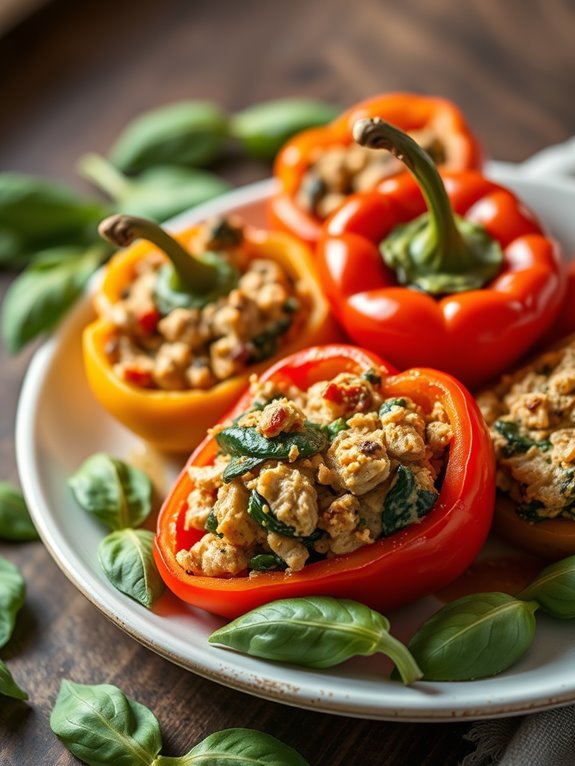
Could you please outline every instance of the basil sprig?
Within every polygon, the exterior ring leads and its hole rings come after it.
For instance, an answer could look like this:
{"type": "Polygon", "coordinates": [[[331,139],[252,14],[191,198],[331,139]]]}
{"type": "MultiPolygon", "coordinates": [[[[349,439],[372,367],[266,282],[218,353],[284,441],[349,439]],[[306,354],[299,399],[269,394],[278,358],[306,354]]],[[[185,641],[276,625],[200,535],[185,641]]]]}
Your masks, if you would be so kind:
{"type": "Polygon", "coordinates": [[[215,437],[218,445],[224,452],[233,456],[267,459],[287,460],[293,447],[297,448],[299,457],[309,457],[325,449],[328,444],[328,436],[324,430],[308,423],[302,430],[293,432],[283,432],[276,436],[269,439],[265,437],[254,427],[244,428],[235,424],[219,432],[215,437]]]}
{"type": "Polygon", "coordinates": [[[407,648],[389,633],[390,623],[383,615],[356,601],[326,597],[307,597],[278,600],[257,608],[238,618],[212,633],[208,640],[211,644],[220,644],[244,653],[266,659],[287,662],[308,667],[325,668],[339,664],[356,655],[367,656],[382,652],[394,662],[405,684],[410,684],[421,678],[421,672],[407,648]]]}
{"type": "Polygon", "coordinates": [[[24,497],[17,488],[8,482],[0,481],[0,539],[15,541],[28,541],[38,539],[38,534],[29,514],[24,497]]]}
{"type": "Polygon", "coordinates": [[[98,558],[104,572],[109,580],[118,590],[149,609],[164,590],[164,583],[158,572],[152,553],[153,547],[154,533],[148,530],[126,528],[112,532],[101,541],[98,550],[98,558]]]}
{"type": "Polygon", "coordinates": [[[295,750],[268,734],[259,731],[236,728],[213,733],[181,757],[159,755],[162,745],[162,733],[157,719],[147,707],[129,698],[117,687],[109,684],[85,685],[63,679],[50,719],[50,727],[71,753],[89,766],[185,766],[202,765],[225,766],[232,763],[237,766],[308,766],[307,762],[295,750]]]}

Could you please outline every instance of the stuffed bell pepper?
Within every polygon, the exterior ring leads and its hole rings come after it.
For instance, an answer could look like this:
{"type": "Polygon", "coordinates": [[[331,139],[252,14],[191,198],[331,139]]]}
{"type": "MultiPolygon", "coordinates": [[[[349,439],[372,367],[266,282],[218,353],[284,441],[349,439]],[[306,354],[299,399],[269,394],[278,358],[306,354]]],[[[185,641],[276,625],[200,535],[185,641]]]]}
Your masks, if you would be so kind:
{"type": "Polygon", "coordinates": [[[230,618],[271,600],[312,594],[357,599],[378,610],[390,609],[442,587],[463,572],[481,548],[490,527],[494,500],[494,460],[489,434],[472,397],[453,377],[430,369],[414,369],[398,374],[376,355],[351,346],[331,345],[300,351],[280,361],[259,377],[252,378],[249,390],[192,455],[165,502],[159,516],[154,553],[161,575],[171,590],[187,603],[230,618]]]}
{"type": "Polygon", "coordinates": [[[571,336],[511,374],[506,375],[494,386],[478,395],[478,404],[491,430],[497,461],[497,495],[494,527],[510,542],[545,559],[559,559],[575,553],[575,337],[571,336]]]}
{"type": "Polygon", "coordinates": [[[561,305],[565,287],[564,265],[558,245],[544,233],[536,219],[512,192],[472,171],[439,174],[433,162],[412,138],[379,119],[358,121],[354,130],[359,143],[375,148],[382,147],[399,157],[411,172],[384,182],[377,191],[352,196],[326,223],[317,252],[316,265],[335,314],[350,337],[367,348],[382,352],[401,369],[420,364],[449,372],[472,388],[485,383],[517,361],[553,323],[561,305]]]}
{"type": "Polygon", "coordinates": [[[115,216],[103,222],[100,233],[121,248],[138,238],[143,240],[111,259],[94,303],[100,317],[83,332],[83,352],[88,380],[101,405],[131,430],[160,449],[190,451],[205,435],[205,431],[228,410],[244,389],[250,374],[259,372],[278,357],[311,344],[334,339],[334,328],[326,302],[314,277],[307,249],[286,235],[260,231],[231,219],[217,219],[179,234],[176,240],[152,222],[127,216],[115,216]]]}
{"type": "Polygon", "coordinates": [[[338,208],[351,193],[373,190],[381,181],[404,171],[402,164],[389,152],[375,152],[355,144],[351,133],[356,120],[379,116],[407,132],[424,148],[437,164],[446,169],[457,170],[480,167],[482,160],[478,142],[469,129],[461,113],[454,104],[445,99],[405,93],[388,93],[362,102],[346,111],[329,125],[302,132],[286,144],[276,159],[274,174],[279,184],[279,193],[270,201],[270,216],[275,227],[288,231],[313,246],[319,238],[323,221],[338,208]]]}

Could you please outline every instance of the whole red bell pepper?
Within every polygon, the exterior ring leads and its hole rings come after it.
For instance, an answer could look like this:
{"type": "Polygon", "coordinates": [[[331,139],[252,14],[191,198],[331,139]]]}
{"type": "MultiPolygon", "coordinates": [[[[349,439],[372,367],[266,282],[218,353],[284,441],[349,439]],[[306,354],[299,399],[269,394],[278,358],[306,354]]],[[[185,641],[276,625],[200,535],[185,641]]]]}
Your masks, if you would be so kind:
{"type": "MultiPolygon", "coordinates": [[[[491,441],[483,420],[472,397],[455,379],[441,372],[427,369],[416,369],[396,374],[392,367],[375,355],[358,348],[344,345],[327,345],[300,351],[278,362],[261,376],[260,380],[296,386],[304,390],[314,383],[344,372],[361,374],[373,369],[382,375],[381,392],[384,397],[408,396],[428,409],[440,400],[449,418],[453,434],[439,496],[434,507],[420,522],[347,554],[306,565],[303,570],[286,575],[282,572],[262,572],[255,576],[217,577],[194,576],[186,573],[176,559],[178,550],[189,549],[204,532],[184,528],[188,498],[193,487],[187,467],[208,465],[214,461],[218,448],[213,436],[208,436],[192,455],[162,507],[158,521],[154,555],[162,578],[175,594],[188,603],[226,617],[234,617],[264,603],[280,598],[314,595],[328,595],[359,600],[378,610],[390,609],[441,588],[463,572],[481,548],[490,527],[495,493],[494,462],[491,441]]],[[[247,392],[228,416],[235,417],[252,407],[252,398],[247,392]]]]}
{"type": "Polygon", "coordinates": [[[335,314],[351,339],[374,351],[381,351],[401,369],[416,365],[431,366],[449,372],[471,387],[479,386],[509,367],[550,327],[560,307],[565,289],[564,265],[558,244],[545,235],[536,219],[513,193],[474,171],[439,174],[433,163],[411,138],[378,119],[357,123],[357,136],[366,146],[387,148],[403,160],[411,172],[386,181],[377,191],[353,196],[327,221],[317,252],[316,265],[335,314]]]}
{"type": "MultiPolygon", "coordinates": [[[[348,147],[353,144],[352,129],[358,119],[380,117],[404,131],[428,137],[434,143],[441,167],[448,170],[479,169],[482,163],[482,153],[477,139],[470,130],[460,110],[450,101],[446,99],[409,93],[386,93],[361,102],[347,110],[327,126],[306,130],[291,139],[277,156],[274,167],[274,175],[279,185],[279,192],[270,200],[269,213],[273,227],[290,232],[309,245],[314,247],[320,236],[323,219],[314,212],[304,207],[298,200],[298,193],[306,175],[320,154],[338,147],[348,147]]],[[[391,176],[398,172],[398,163],[388,163],[387,170],[391,176]]]]}

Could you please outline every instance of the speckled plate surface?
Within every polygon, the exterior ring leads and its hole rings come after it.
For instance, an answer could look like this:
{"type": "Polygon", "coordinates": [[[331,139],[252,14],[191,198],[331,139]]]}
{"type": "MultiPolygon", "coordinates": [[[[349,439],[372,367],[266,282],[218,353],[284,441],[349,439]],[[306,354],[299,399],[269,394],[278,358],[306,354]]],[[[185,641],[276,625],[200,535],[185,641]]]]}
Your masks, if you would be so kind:
{"type": "MultiPolygon", "coordinates": [[[[559,622],[540,616],[535,643],[528,655],[512,669],[495,678],[467,683],[419,683],[409,688],[388,680],[390,666],[383,657],[353,659],[334,669],[317,671],[261,661],[209,645],[205,638],[223,622],[219,618],[185,605],[168,592],[150,612],[113,589],[102,573],[97,562],[97,546],[104,533],[96,521],[78,508],[67,486],[67,477],[92,453],[103,450],[139,465],[151,474],[160,491],[166,491],[181,466],[182,461],[153,452],[109,417],[92,397],[83,372],[80,348],[81,329],[93,316],[89,295],[75,307],[59,330],[37,352],[30,365],[22,391],[17,415],[16,446],[21,481],[34,521],[50,553],[68,578],[91,602],[123,630],[154,651],[186,669],[247,693],[303,708],[367,718],[412,721],[440,721],[509,715],[575,702],[575,622],[559,622]]],[[[565,247],[567,255],[575,255],[575,183],[565,179],[522,177],[521,168],[494,163],[490,168],[491,177],[515,189],[565,247]]],[[[173,229],[220,212],[239,212],[247,221],[264,225],[264,203],[274,186],[268,181],[242,188],[173,221],[173,229]]],[[[393,634],[406,641],[418,625],[440,605],[434,598],[428,598],[389,615],[393,634]]]]}

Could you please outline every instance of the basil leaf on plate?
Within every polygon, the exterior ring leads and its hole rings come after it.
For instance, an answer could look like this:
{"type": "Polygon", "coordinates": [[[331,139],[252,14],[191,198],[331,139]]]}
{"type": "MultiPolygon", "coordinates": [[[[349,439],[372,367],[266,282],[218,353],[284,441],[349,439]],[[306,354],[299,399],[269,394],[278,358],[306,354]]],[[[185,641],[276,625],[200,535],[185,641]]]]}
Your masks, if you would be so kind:
{"type": "Polygon", "coordinates": [[[161,732],[157,719],[145,706],[125,696],[121,690],[110,684],[92,685],[77,684],[69,680],[63,680],[50,719],[51,729],[62,741],[71,753],[89,766],[152,766],[162,746],[161,732]]]}
{"type": "Polygon", "coordinates": [[[142,471],[121,460],[101,452],[90,456],[75,473],[70,476],[68,482],[78,503],[82,508],[96,517],[112,530],[117,530],[139,526],[147,519],[152,507],[152,484],[148,476],[142,471]]]}
{"type": "Polygon", "coordinates": [[[301,598],[283,599],[268,603],[245,614],[212,633],[208,641],[215,644],[221,644],[241,652],[266,659],[291,663],[308,667],[325,668],[339,664],[356,655],[368,656],[380,652],[388,656],[395,663],[404,683],[412,683],[421,677],[421,673],[409,651],[396,639],[389,634],[389,622],[384,616],[364,605],[352,600],[310,596],[301,598]]]}
{"type": "Polygon", "coordinates": [[[0,695],[2,695],[21,700],[28,700],[28,694],[16,684],[7,666],[0,660],[0,695]]]}
{"type": "Polygon", "coordinates": [[[536,578],[517,598],[525,600],[532,600],[538,603],[542,611],[553,617],[561,619],[570,619],[575,618],[575,556],[569,556],[545,568],[536,578]]]}
{"type": "Polygon", "coordinates": [[[507,594],[494,592],[474,594],[460,598],[446,605],[428,619],[419,629],[407,645],[423,673],[424,680],[443,681],[464,681],[493,676],[507,669],[522,657],[532,644],[535,631],[535,612],[538,605],[532,601],[521,601],[507,594]]]}
{"type": "Polygon", "coordinates": [[[12,635],[17,615],[23,605],[25,598],[26,588],[24,580],[18,568],[4,557],[0,556],[0,648],[6,645],[12,635]]]}
{"type": "Polygon", "coordinates": [[[99,560],[105,574],[116,589],[132,598],[149,609],[154,602],[162,593],[164,589],[164,584],[158,572],[152,553],[154,533],[147,530],[121,529],[107,535],[99,544],[98,553],[99,560]]]}
{"type": "Polygon", "coordinates": [[[7,482],[0,481],[0,539],[15,541],[25,541],[36,540],[39,536],[31,519],[22,493],[14,486],[7,482]]]}

